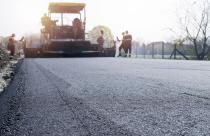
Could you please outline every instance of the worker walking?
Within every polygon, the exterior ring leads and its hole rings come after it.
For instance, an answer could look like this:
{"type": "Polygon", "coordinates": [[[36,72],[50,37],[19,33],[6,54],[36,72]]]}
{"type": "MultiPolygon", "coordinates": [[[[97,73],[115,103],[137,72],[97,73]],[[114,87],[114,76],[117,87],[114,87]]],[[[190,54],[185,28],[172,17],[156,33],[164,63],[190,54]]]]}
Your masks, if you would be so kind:
{"type": "Polygon", "coordinates": [[[15,52],[15,34],[12,34],[9,38],[8,42],[8,46],[7,47],[10,52],[10,55],[13,56],[14,56],[15,52]]]}
{"type": "MultiPolygon", "coordinates": [[[[123,31],[122,35],[123,37],[121,41],[122,42],[119,48],[119,56],[122,56],[121,53],[122,48],[125,52],[125,33],[123,31]]],[[[116,39],[119,41],[120,41],[118,38],[116,39]]]]}
{"type": "Polygon", "coordinates": [[[126,31],[125,35],[124,39],[125,37],[125,51],[127,57],[129,52],[129,57],[131,57],[132,47],[132,35],[128,33],[130,32],[126,31]]]}

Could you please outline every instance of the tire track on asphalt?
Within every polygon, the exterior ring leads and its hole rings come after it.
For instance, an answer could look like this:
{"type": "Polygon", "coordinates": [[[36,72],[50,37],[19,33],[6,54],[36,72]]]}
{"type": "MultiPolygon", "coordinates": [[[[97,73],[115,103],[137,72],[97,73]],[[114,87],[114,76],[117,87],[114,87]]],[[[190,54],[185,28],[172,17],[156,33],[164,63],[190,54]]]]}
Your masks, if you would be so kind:
{"type": "Polygon", "coordinates": [[[187,93],[185,92],[180,94],[185,95],[198,98],[208,100],[210,100],[210,98],[205,96],[197,95],[191,93],[187,93]]]}
{"type": "MultiPolygon", "coordinates": [[[[72,108],[73,107],[68,106],[70,105],[65,101],[65,99],[61,93],[62,93],[60,89],[56,84],[57,83],[55,83],[51,80],[49,80],[52,86],[54,86],[58,92],[60,97],[65,104],[65,105],[69,107],[74,115],[79,121],[88,133],[88,135],[91,135],[91,133],[87,127],[86,125],[85,127],[85,125],[81,119],[80,119],[76,113],[72,108]]],[[[47,79],[51,79],[47,73],[45,72],[47,71],[43,71],[43,68],[42,70],[41,66],[36,63],[35,63],[38,69],[42,72],[45,77],[47,77],[47,79]]]]}
{"type": "Polygon", "coordinates": [[[62,79],[58,77],[48,70],[39,64],[35,62],[35,64],[40,71],[49,79],[53,87],[54,86],[55,87],[59,94],[61,98],[68,107],[73,113],[75,116],[91,136],[106,136],[110,135],[121,136],[136,136],[138,135],[134,133],[114,123],[114,122],[102,115],[97,113],[96,111],[92,109],[87,105],[86,105],[84,101],[78,98],[71,96],[69,96],[65,95],[64,88],[68,88],[72,86],[71,85],[62,79]]]}
{"type": "MultiPolygon", "coordinates": [[[[68,106],[61,96],[61,93],[59,89],[52,81],[51,79],[50,81],[50,77],[45,73],[47,72],[42,70],[44,69],[41,69],[39,65],[37,63],[33,63],[34,66],[38,69],[40,73],[42,73],[44,78],[49,81],[47,81],[52,87],[56,88],[54,90],[58,92],[58,97],[60,97],[62,102],[64,102],[64,104],[68,106]]],[[[80,119],[81,118],[77,118],[79,117],[75,114],[74,110],[71,110],[71,112],[72,112],[74,116],[82,126],[83,127],[86,132],[87,130],[88,135],[86,136],[90,136],[90,134],[89,130],[85,127],[83,123],[80,119]]],[[[42,120],[41,118],[40,121],[42,120]]],[[[70,85],[69,83],[68,85],[70,85]]],[[[70,133],[69,135],[71,135],[70,133]]]]}
{"type": "MultiPolygon", "coordinates": [[[[30,136],[28,135],[35,136],[39,136],[46,135],[53,136],[58,135],[81,136],[79,135],[89,136],[87,130],[85,130],[80,122],[76,118],[73,114],[61,99],[56,89],[48,79],[36,66],[33,61],[27,61],[26,59],[20,71],[24,71],[24,75],[22,74],[18,75],[21,76],[14,81],[16,82],[20,82],[20,78],[24,79],[25,84],[24,88],[25,90],[24,97],[20,103],[20,107],[18,113],[21,113],[20,120],[14,123],[14,127],[12,126],[10,127],[12,132],[15,132],[10,136],[24,136],[22,135],[30,136]]],[[[18,84],[11,84],[16,88],[18,84]]],[[[14,92],[14,91],[10,89],[10,92],[14,92]]],[[[9,133],[6,134],[10,135],[9,133]]]]}

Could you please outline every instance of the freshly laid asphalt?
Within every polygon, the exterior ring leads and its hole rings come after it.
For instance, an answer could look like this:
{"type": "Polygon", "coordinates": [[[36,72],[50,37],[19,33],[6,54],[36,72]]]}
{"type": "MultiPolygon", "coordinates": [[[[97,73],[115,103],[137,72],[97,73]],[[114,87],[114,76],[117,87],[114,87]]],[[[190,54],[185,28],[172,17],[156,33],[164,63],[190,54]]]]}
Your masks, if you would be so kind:
{"type": "Polygon", "coordinates": [[[119,58],[45,58],[43,59],[25,59],[22,63],[14,79],[11,84],[0,96],[0,136],[99,136],[210,136],[210,62],[198,61],[151,60],[119,58]]]}

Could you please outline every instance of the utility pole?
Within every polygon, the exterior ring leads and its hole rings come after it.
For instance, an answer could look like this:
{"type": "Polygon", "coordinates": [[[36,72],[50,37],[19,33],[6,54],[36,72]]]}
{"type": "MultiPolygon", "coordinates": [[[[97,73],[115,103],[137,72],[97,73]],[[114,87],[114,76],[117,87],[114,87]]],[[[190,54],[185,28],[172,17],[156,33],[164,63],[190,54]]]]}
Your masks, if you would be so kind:
{"type": "Polygon", "coordinates": [[[138,56],[138,45],[140,44],[136,43],[136,59],[138,56]]]}
{"type": "Polygon", "coordinates": [[[162,42],[162,59],[164,59],[164,42],[162,42]]]}
{"type": "Polygon", "coordinates": [[[152,43],[152,59],[154,59],[154,43],[152,43]]]}
{"type": "Polygon", "coordinates": [[[146,57],[146,46],[143,42],[143,54],[145,60],[146,57]]]}

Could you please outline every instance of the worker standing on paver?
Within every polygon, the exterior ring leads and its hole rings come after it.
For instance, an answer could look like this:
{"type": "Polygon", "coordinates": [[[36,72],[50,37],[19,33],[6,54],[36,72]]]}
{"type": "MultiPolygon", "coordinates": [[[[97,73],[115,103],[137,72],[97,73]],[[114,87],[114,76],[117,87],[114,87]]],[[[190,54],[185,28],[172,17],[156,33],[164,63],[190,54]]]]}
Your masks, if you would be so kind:
{"type": "Polygon", "coordinates": [[[10,55],[13,56],[14,56],[15,52],[15,34],[12,34],[9,38],[8,42],[8,46],[7,47],[10,52],[10,55]]]}
{"type": "MultiPolygon", "coordinates": [[[[119,48],[119,56],[122,56],[121,53],[122,48],[125,52],[125,33],[123,31],[122,35],[123,37],[121,41],[122,42],[119,48]]],[[[118,41],[120,41],[119,38],[118,41]]]]}
{"type": "Polygon", "coordinates": [[[47,14],[43,14],[45,15],[41,18],[42,25],[45,27],[46,33],[50,33],[51,31],[51,30],[53,23],[50,18],[50,17],[47,16],[47,14]]]}
{"type": "Polygon", "coordinates": [[[132,35],[128,33],[130,32],[126,31],[125,35],[124,39],[125,37],[125,49],[126,47],[125,52],[127,57],[128,55],[129,52],[129,57],[131,57],[132,45],[132,35]]]}
{"type": "Polygon", "coordinates": [[[104,31],[102,29],[100,32],[100,36],[98,37],[97,42],[99,45],[102,51],[104,43],[105,42],[104,35],[104,31]]]}

